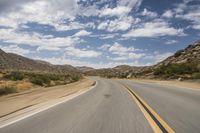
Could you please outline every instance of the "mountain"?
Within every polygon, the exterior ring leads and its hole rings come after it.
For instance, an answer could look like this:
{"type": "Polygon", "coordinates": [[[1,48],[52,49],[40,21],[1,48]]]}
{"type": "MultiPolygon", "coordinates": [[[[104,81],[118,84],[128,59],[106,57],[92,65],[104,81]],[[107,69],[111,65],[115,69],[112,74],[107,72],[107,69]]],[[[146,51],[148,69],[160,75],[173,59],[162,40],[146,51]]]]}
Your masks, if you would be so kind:
{"type": "Polygon", "coordinates": [[[188,78],[190,79],[194,77],[200,77],[200,41],[190,45],[186,48],[182,50],[177,51],[175,54],[160,62],[154,65],[150,66],[139,67],[124,65],[117,66],[112,68],[108,68],[96,69],[89,67],[85,66],[81,67],[74,67],[70,65],[53,65],[47,62],[38,60],[34,60],[18,55],[10,53],[3,52],[0,48],[0,69],[13,70],[23,70],[32,71],[53,72],[57,72],[61,73],[65,72],[72,73],[70,72],[82,73],[86,75],[93,76],[99,76],[111,78],[112,77],[125,78],[129,78],[133,77],[138,78],[163,78],[167,79],[182,78],[188,78]]]}
{"type": "Polygon", "coordinates": [[[148,68],[148,73],[142,72],[149,76],[153,78],[165,78],[169,79],[180,78],[188,79],[195,78],[200,78],[200,41],[193,43],[186,48],[178,51],[173,55],[164,60],[157,64],[148,68]]]}
{"type": "Polygon", "coordinates": [[[132,72],[138,71],[144,67],[139,67],[124,65],[120,65],[112,68],[109,68],[95,69],[84,72],[85,75],[96,76],[100,76],[109,78],[116,77],[123,78],[132,77],[132,72]]]}
{"type": "Polygon", "coordinates": [[[94,70],[94,68],[85,66],[80,66],[82,67],[77,67],[75,68],[82,72],[86,72],[89,71],[94,70]]]}
{"type": "Polygon", "coordinates": [[[79,72],[76,68],[70,65],[53,65],[47,62],[39,60],[35,60],[31,59],[15,54],[11,53],[7,53],[0,49],[0,70],[17,70],[30,71],[45,72],[49,72],[64,73],[62,72],[68,73],[75,72],[79,72]]]}
{"type": "Polygon", "coordinates": [[[200,41],[190,45],[186,48],[182,50],[177,51],[175,54],[160,62],[156,64],[151,66],[137,67],[125,65],[117,66],[113,68],[100,69],[96,69],[85,72],[86,75],[94,75],[106,77],[112,78],[111,77],[125,78],[129,78],[133,77],[138,78],[162,78],[169,79],[180,78],[190,79],[194,77],[200,77],[200,41]]]}
{"type": "Polygon", "coordinates": [[[195,61],[196,62],[200,63],[200,41],[199,41],[195,43],[190,45],[186,48],[178,51],[173,55],[169,57],[163,61],[157,64],[156,66],[163,65],[167,65],[171,63],[190,63],[195,61]]]}

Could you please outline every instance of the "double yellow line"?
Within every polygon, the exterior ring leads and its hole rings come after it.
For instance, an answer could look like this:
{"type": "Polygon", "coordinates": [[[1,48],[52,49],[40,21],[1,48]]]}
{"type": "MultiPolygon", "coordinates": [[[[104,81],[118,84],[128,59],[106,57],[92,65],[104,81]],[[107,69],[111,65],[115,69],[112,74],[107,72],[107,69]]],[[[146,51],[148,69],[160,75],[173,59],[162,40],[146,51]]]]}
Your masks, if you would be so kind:
{"type": "Polygon", "coordinates": [[[161,117],[146,103],[140,96],[127,86],[123,84],[123,85],[128,91],[136,103],[139,107],[142,112],[152,128],[155,133],[175,133],[175,132],[161,117]]]}

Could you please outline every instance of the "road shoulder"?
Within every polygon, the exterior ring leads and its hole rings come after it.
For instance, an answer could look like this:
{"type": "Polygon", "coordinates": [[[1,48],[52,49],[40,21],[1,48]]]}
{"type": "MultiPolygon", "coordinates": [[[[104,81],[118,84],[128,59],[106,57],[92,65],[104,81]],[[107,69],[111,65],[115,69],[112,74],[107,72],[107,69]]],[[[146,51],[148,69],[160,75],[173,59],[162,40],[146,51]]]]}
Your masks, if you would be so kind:
{"type": "Polygon", "coordinates": [[[142,79],[129,79],[136,82],[146,83],[155,84],[167,86],[172,86],[181,88],[190,89],[196,90],[200,90],[200,83],[198,82],[188,81],[184,81],[170,80],[171,81],[165,80],[166,81],[162,80],[158,80],[142,79]]]}
{"type": "Polygon", "coordinates": [[[66,85],[58,86],[47,88],[38,88],[38,89],[25,92],[21,93],[8,95],[6,96],[0,97],[0,109],[1,107],[0,114],[0,128],[25,118],[52,107],[62,103],[71,99],[88,91],[95,85],[95,81],[86,78],[74,83],[73,83],[66,85]]]}

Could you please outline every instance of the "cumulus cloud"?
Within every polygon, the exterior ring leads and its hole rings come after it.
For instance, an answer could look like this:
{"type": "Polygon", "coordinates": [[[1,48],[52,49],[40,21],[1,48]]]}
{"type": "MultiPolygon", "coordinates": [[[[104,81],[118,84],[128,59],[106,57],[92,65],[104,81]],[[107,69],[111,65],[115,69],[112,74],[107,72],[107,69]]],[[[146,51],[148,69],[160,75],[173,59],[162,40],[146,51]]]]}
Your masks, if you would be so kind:
{"type": "Polygon", "coordinates": [[[144,9],[141,13],[142,16],[153,17],[157,17],[159,15],[155,12],[149,11],[148,9],[144,8],[144,9]]]}
{"type": "Polygon", "coordinates": [[[139,21],[139,19],[133,19],[133,17],[129,16],[128,17],[118,18],[114,20],[107,20],[100,23],[97,28],[100,30],[106,30],[110,32],[120,31],[124,31],[129,29],[132,25],[134,23],[138,23],[139,21]]]}
{"type": "Polygon", "coordinates": [[[119,6],[124,6],[135,9],[136,11],[138,9],[141,4],[143,0],[119,0],[118,3],[119,6]]]}
{"type": "Polygon", "coordinates": [[[192,10],[191,10],[184,14],[179,14],[175,17],[190,21],[191,23],[192,21],[193,26],[191,26],[195,29],[200,30],[200,8],[198,7],[196,8],[195,8],[192,10]]]}
{"type": "Polygon", "coordinates": [[[151,60],[151,63],[149,65],[155,64],[162,61],[168,57],[174,54],[171,52],[167,52],[161,53],[157,51],[155,51],[155,52],[151,54],[148,54],[142,58],[146,59],[151,60]]]}
{"type": "Polygon", "coordinates": [[[191,2],[196,0],[184,0],[183,3],[181,3],[177,4],[174,10],[176,14],[175,17],[180,19],[185,20],[191,23],[193,25],[191,26],[190,27],[197,30],[200,30],[200,8],[198,4],[188,4],[191,2]]]}
{"type": "Polygon", "coordinates": [[[132,59],[130,60],[137,59],[138,59],[144,56],[146,54],[142,53],[135,52],[138,51],[138,49],[136,49],[133,47],[125,47],[120,44],[116,42],[107,50],[110,52],[115,55],[117,55],[119,56],[112,59],[115,60],[127,60],[132,59]]]}
{"type": "Polygon", "coordinates": [[[164,43],[166,44],[174,44],[178,42],[177,40],[169,40],[164,43]]]}
{"type": "Polygon", "coordinates": [[[2,13],[6,12],[19,10],[23,4],[30,2],[33,2],[37,0],[1,0],[0,3],[0,13],[2,13]]]}
{"type": "Polygon", "coordinates": [[[67,36],[69,37],[61,37],[45,36],[41,34],[37,33],[16,32],[15,30],[11,29],[0,29],[0,39],[2,42],[18,44],[23,44],[33,46],[44,46],[41,48],[55,47],[53,48],[58,47],[56,48],[70,46],[74,45],[80,41],[80,39],[75,37],[67,36]]]}
{"type": "Polygon", "coordinates": [[[172,18],[173,16],[173,12],[171,10],[167,10],[161,15],[164,17],[168,18],[172,18]]]}
{"type": "Polygon", "coordinates": [[[80,31],[73,35],[77,37],[85,36],[88,36],[92,33],[85,30],[82,30],[80,31]]]}
{"type": "Polygon", "coordinates": [[[170,26],[169,23],[166,22],[161,20],[155,20],[152,22],[148,22],[144,23],[141,27],[134,29],[131,30],[127,33],[121,36],[129,38],[130,37],[152,37],[169,36],[179,36],[184,35],[184,30],[182,29],[177,29],[173,27],[170,26]]]}
{"type": "Polygon", "coordinates": [[[123,6],[117,6],[119,7],[112,8],[108,8],[102,9],[102,11],[99,16],[116,16],[120,17],[126,15],[130,12],[131,8],[123,6]]]}
{"type": "Polygon", "coordinates": [[[88,58],[92,58],[100,56],[102,53],[97,51],[91,50],[80,49],[78,48],[73,47],[69,47],[65,49],[65,54],[71,56],[81,58],[85,58],[83,57],[88,58]]]}
{"type": "Polygon", "coordinates": [[[31,53],[29,49],[25,49],[20,47],[17,45],[6,45],[8,46],[3,46],[0,48],[6,52],[11,53],[15,53],[19,55],[23,55],[23,56],[28,54],[31,53]]]}

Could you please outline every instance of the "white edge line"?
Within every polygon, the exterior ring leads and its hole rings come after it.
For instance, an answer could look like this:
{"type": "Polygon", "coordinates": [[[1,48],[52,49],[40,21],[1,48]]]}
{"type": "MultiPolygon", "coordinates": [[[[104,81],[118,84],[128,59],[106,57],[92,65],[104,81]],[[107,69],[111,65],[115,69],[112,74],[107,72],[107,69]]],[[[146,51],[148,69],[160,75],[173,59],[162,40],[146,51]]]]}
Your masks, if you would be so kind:
{"type": "MultiPolygon", "coordinates": [[[[97,86],[98,83],[95,79],[95,85],[90,87],[90,88],[86,90],[81,92],[79,90],[80,94],[72,96],[73,94],[68,96],[67,95],[68,99],[65,100],[54,104],[40,110],[27,115],[20,118],[12,121],[8,123],[1,125],[0,124],[0,128],[2,128],[10,125],[17,122],[32,116],[38,113],[42,112],[58,105],[68,101],[78,96],[80,96],[80,95],[85,93],[89,91],[97,86]],[[70,97],[71,96],[73,97],[70,97]]],[[[75,94],[77,93],[73,93],[75,94]]]]}

